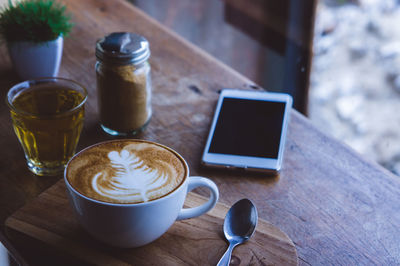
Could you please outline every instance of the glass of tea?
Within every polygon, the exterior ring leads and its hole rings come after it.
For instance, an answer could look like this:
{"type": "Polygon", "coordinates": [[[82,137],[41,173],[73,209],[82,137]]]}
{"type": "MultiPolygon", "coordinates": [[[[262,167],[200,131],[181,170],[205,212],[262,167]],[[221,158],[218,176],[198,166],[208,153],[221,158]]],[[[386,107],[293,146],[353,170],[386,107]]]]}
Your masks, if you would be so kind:
{"type": "Polygon", "coordinates": [[[30,80],[17,84],[10,89],[7,95],[7,101],[10,111],[14,130],[23,148],[29,169],[34,173],[38,175],[56,175],[62,173],[69,159],[74,155],[83,125],[84,119],[84,105],[87,99],[87,92],[85,88],[79,84],[71,80],[60,78],[46,78],[44,79],[30,80]]]}

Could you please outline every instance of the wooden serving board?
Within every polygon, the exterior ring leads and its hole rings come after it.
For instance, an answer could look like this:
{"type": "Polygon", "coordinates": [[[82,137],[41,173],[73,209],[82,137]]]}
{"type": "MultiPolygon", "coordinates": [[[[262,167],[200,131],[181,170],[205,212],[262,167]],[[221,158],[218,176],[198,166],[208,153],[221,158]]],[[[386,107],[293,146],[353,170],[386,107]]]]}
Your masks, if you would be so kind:
{"type": "MultiPolygon", "coordinates": [[[[196,218],[176,222],[163,236],[154,242],[143,247],[132,249],[122,249],[109,247],[91,238],[79,225],[68,202],[64,180],[60,181],[40,195],[34,200],[17,211],[6,220],[6,231],[11,240],[19,247],[24,247],[32,251],[38,248],[37,257],[47,257],[50,250],[59,255],[59,261],[66,264],[129,265],[216,265],[228,246],[222,232],[223,220],[229,208],[220,203],[209,213],[196,218]]],[[[266,221],[259,219],[256,232],[250,240],[234,249],[231,263],[235,265],[298,265],[298,260],[296,250],[294,245],[287,235],[266,221]]],[[[184,204],[188,207],[196,206],[205,201],[204,197],[190,192],[184,204]]]]}

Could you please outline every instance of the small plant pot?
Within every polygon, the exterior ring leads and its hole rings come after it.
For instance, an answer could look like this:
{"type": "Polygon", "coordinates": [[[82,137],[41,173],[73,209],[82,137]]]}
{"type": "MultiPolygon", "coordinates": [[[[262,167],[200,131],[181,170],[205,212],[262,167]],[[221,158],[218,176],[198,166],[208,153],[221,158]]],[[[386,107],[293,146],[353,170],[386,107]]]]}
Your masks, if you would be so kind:
{"type": "Polygon", "coordinates": [[[23,42],[8,43],[8,48],[11,59],[15,69],[21,79],[25,80],[44,77],[57,77],[61,61],[63,46],[63,37],[59,36],[56,40],[41,43],[23,42]]]}

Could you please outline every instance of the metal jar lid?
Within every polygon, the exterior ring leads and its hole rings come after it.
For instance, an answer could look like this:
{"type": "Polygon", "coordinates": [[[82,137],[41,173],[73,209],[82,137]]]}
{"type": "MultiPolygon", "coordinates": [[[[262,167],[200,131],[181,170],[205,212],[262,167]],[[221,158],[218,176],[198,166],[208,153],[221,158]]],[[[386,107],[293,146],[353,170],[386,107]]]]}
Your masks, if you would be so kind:
{"type": "Polygon", "coordinates": [[[97,41],[96,46],[96,56],[98,60],[109,63],[122,64],[139,64],[145,61],[149,58],[150,54],[149,43],[143,36],[133,33],[121,32],[112,33],[97,41]]]}

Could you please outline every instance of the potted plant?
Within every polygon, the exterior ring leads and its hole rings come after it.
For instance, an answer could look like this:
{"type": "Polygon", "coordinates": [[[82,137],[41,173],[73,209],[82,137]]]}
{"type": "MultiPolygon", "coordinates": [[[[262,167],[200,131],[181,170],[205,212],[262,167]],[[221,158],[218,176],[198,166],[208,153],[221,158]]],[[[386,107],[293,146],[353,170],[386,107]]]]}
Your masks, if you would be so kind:
{"type": "Polygon", "coordinates": [[[13,3],[9,0],[8,5],[2,8],[0,15],[0,38],[7,44],[12,63],[19,76],[24,80],[41,77],[52,77],[57,75],[61,61],[63,45],[63,37],[69,33],[72,27],[69,16],[65,13],[65,6],[51,0],[30,0],[13,3]]]}

